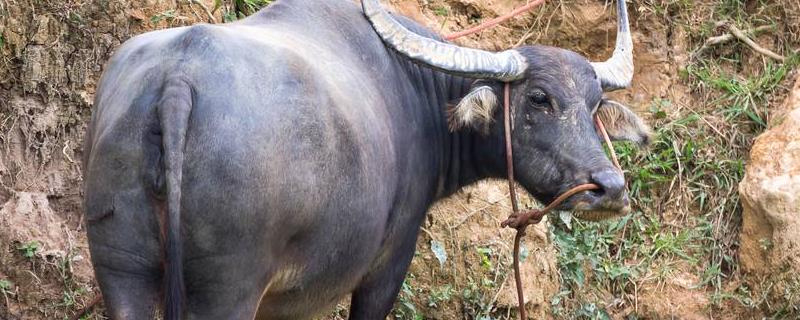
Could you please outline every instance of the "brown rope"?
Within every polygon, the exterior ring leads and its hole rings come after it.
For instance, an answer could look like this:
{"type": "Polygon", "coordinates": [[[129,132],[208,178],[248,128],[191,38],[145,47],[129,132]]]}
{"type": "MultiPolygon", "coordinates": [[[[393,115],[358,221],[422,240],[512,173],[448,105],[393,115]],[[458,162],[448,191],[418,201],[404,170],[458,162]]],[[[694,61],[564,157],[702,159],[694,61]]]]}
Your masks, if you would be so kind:
{"type": "MultiPolygon", "coordinates": [[[[560,205],[570,197],[581,192],[592,190],[601,189],[598,185],[592,183],[579,185],[560,195],[543,209],[526,211],[521,213],[519,211],[515,187],[513,159],[513,149],[511,140],[512,136],[510,94],[510,83],[506,82],[504,86],[504,117],[505,137],[506,157],[510,195],[513,211],[511,216],[500,225],[503,227],[510,227],[516,229],[516,233],[514,242],[513,263],[518,300],[518,308],[521,320],[527,319],[526,314],[523,287],[519,263],[519,255],[521,239],[525,234],[525,230],[529,225],[539,223],[545,214],[560,205]]],[[[609,149],[614,163],[617,168],[622,171],[618,161],[609,137],[602,122],[599,117],[595,116],[596,125],[609,149]]]]}
{"type": "Polygon", "coordinates": [[[536,7],[544,2],[544,0],[536,0],[518,8],[507,14],[496,18],[472,28],[445,36],[445,39],[449,41],[465,36],[473,34],[495,26],[536,7]]]}
{"type": "Polygon", "coordinates": [[[622,172],[621,165],[620,165],[612,144],[606,129],[603,123],[597,115],[595,118],[596,126],[600,132],[605,142],[609,149],[609,153],[611,154],[611,158],[616,168],[622,172]]]}

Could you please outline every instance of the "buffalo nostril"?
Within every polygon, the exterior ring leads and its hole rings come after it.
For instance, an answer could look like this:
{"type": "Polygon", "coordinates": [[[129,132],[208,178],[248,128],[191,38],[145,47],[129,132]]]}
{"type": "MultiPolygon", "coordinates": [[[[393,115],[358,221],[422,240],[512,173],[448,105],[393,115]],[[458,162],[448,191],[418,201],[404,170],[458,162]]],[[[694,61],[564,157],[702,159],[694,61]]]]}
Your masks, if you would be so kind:
{"type": "Polygon", "coordinates": [[[623,177],[615,170],[604,170],[598,172],[592,173],[591,177],[593,183],[597,184],[601,188],[601,192],[606,197],[613,199],[618,199],[623,196],[625,189],[625,182],[623,177]]]}

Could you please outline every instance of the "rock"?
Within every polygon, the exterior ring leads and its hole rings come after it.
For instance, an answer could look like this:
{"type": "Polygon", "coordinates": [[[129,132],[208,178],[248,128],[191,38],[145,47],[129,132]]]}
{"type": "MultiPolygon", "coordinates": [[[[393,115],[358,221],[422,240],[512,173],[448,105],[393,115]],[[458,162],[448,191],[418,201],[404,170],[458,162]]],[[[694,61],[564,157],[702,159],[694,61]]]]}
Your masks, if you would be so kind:
{"type": "Polygon", "coordinates": [[[739,255],[742,268],[746,281],[754,291],[771,295],[770,308],[788,307],[800,312],[800,296],[788,293],[800,291],[800,98],[800,77],[797,84],[787,100],[783,110],[792,110],[775,122],[775,126],[757,138],[752,148],[745,176],[739,187],[743,208],[743,222],[739,255]]]}
{"type": "Polygon", "coordinates": [[[772,127],[779,125],[785,118],[788,113],[797,108],[800,107],[800,76],[798,76],[797,80],[783,104],[777,108],[771,111],[769,126],[772,127]]]}

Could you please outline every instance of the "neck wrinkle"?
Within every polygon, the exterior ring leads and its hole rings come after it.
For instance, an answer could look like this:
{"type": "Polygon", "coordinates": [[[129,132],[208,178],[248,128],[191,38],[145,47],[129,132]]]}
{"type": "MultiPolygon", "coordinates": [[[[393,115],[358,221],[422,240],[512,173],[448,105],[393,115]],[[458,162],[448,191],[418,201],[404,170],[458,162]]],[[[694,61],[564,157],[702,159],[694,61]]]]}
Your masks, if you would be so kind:
{"type": "Polygon", "coordinates": [[[438,175],[438,185],[435,198],[440,199],[451,195],[463,187],[483,178],[482,170],[478,167],[474,155],[476,139],[476,133],[466,129],[450,132],[447,120],[448,103],[457,103],[468,93],[475,79],[471,79],[452,75],[413,63],[409,65],[417,71],[409,73],[418,76],[422,79],[414,79],[422,85],[418,86],[423,92],[418,93],[427,96],[429,104],[427,107],[437,124],[435,139],[431,139],[430,150],[437,153],[437,157],[441,160],[438,175]],[[431,79],[425,79],[427,75],[431,79]]]}

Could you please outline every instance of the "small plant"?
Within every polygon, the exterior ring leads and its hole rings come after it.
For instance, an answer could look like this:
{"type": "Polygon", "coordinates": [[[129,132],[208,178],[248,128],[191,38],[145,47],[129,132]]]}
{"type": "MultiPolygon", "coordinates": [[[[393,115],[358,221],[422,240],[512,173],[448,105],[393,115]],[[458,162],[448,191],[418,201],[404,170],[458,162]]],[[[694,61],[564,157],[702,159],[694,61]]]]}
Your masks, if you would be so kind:
{"type": "Polygon", "coordinates": [[[223,13],[223,21],[227,23],[228,22],[236,21],[238,18],[235,11],[233,11],[225,10],[223,13]]]}
{"type": "Polygon", "coordinates": [[[27,258],[33,258],[38,251],[40,246],[40,244],[36,241],[32,241],[27,243],[21,245],[21,246],[17,247],[18,250],[21,251],[23,256],[27,258]]]}
{"type": "Polygon", "coordinates": [[[0,280],[0,294],[2,294],[5,300],[6,304],[7,306],[8,304],[8,296],[10,295],[14,296],[14,292],[12,291],[13,283],[7,280],[3,279],[4,280],[0,280]]]}
{"type": "Polygon", "coordinates": [[[761,238],[763,239],[759,239],[759,244],[762,250],[765,251],[772,249],[773,245],[772,241],[770,239],[766,238],[761,238]]]}
{"type": "Polygon", "coordinates": [[[450,301],[454,290],[450,284],[432,291],[428,299],[428,306],[436,308],[440,302],[446,302],[450,301]]]}
{"type": "Polygon", "coordinates": [[[593,303],[587,303],[582,306],[576,313],[576,318],[580,319],[603,320],[611,320],[610,315],[606,311],[601,308],[599,308],[593,303]]]}
{"type": "Polygon", "coordinates": [[[412,299],[417,295],[411,283],[415,277],[413,273],[409,273],[401,286],[401,291],[397,301],[398,305],[394,309],[394,315],[396,319],[411,320],[420,320],[425,319],[417,309],[412,299]]]}
{"type": "Polygon", "coordinates": [[[442,16],[445,17],[449,15],[449,11],[446,7],[438,6],[433,8],[432,9],[433,13],[438,16],[442,16]]]}
{"type": "Polygon", "coordinates": [[[265,7],[269,5],[274,1],[270,0],[235,0],[235,8],[237,12],[244,16],[248,16],[253,14],[265,7]]]}
{"type": "MultiPolygon", "coordinates": [[[[234,0],[232,6],[226,6],[223,10],[223,22],[230,22],[244,18],[255,13],[271,4],[275,0],[234,0]]],[[[214,12],[215,11],[222,6],[222,0],[216,0],[214,12]]]]}
{"type": "Polygon", "coordinates": [[[84,23],[84,19],[79,13],[75,12],[70,12],[69,15],[69,21],[70,21],[76,24],[80,25],[84,23]]]}
{"type": "Polygon", "coordinates": [[[491,259],[492,249],[490,248],[477,248],[477,251],[480,257],[481,261],[481,266],[488,270],[492,270],[492,263],[490,257],[491,259]]]}
{"type": "Polygon", "coordinates": [[[77,299],[85,292],[85,288],[79,288],[76,290],[71,290],[67,289],[62,292],[62,301],[60,305],[61,306],[69,309],[73,307],[77,304],[77,299]]]}
{"type": "Polygon", "coordinates": [[[5,294],[3,295],[9,294],[11,293],[11,289],[13,285],[13,283],[7,280],[3,279],[4,280],[0,280],[0,293],[5,294]]]}
{"type": "Polygon", "coordinates": [[[63,286],[62,295],[62,301],[58,306],[67,309],[72,309],[77,303],[80,296],[86,293],[86,288],[80,286],[74,281],[71,262],[75,255],[74,251],[66,256],[59,259],[56,264],[57,270],[63,286]]]}
{"type": "Polygon", "coordinates": [[[162,12],[155,15],[150,18],[151,23],[156,24],[160,22],[165,20],[170,22],[174,20],[177,16],[175,10],[169,10],[162,12]]]}

